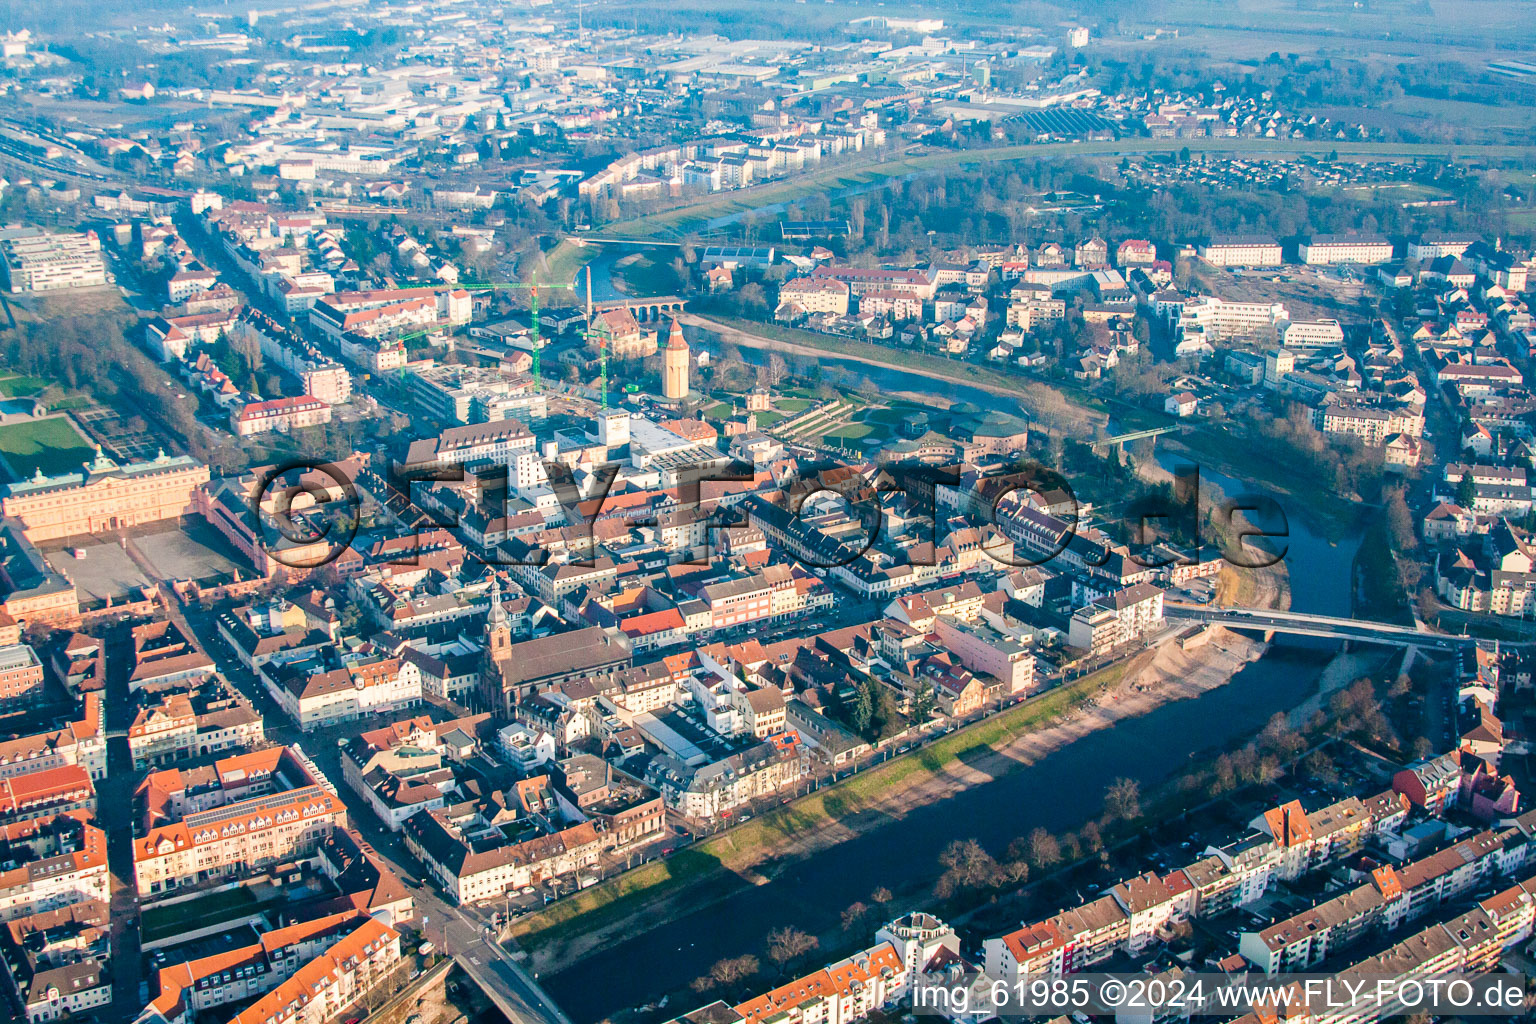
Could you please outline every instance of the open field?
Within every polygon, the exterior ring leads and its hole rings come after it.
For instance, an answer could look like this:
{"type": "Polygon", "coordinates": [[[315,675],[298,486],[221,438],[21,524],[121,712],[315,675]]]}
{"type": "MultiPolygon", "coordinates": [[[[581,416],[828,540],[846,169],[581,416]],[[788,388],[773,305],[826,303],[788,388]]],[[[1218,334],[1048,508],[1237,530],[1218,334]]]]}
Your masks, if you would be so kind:
{"type": "Polygon", "coordinates": [[[544,257],[548,282],[555,287],[569,287],[584,266],[601,254],[601,247],[597,245],[581,245],[567,238],[562,240],[544,257]]]}
{"type": "Polygon", "coordinates": [[[0,377],[0,396],[8,399],[33,395],[47,387],[50,382],[42,378],[31,376],[8,374],[0,377]]]}
{"type": "Polygon", "coordinates": [[[1131,139],[1113,141],[1029,144],[956,152],[929,152],[895,159],[858,170],[836,168],[776,183],[718,194],[691,205],[603,226],[604,237],[675,238],[700,229],[709,220],[799,198],[803,196],[955,166],[1015,160],[1177,153],[1185,147],[1192,153],[1243,155],[1252,158],[1288,159],[1305,155],[1323,156],[1335,151],[1341,158],[1375,159],[1429,157],[1460,159],[1486,157],[1521,159],[1536,151],[1530,147],[1493,145],[1455,145],[1372,142],[1206,138],[1181,140],[1131,139]]]}
{"type": "Polygon", "coordinates": [[[46,476],[67,472],[95,458],[95,449],[70,420],[61,415],[0,426],[0,455],[19,478],[31,477],[39,468],[46,476]]]}
{"type": "Polygon", "coordinates": [[[827,787],[655,863],[630,872],[518,920],[512,928],[521,945],[536,948],[592,932],[662,908],[675,913],[677,902],[696,907],[752,882],[762,868],[833,825],[847,826],[849,821],[897,795],[939,778],[969,755],[1002,746],[1038,728],[1120,682],[1130,663],[1120,663],[1038,696],[974,726],[956,732],[924,748],[827,787]]]}

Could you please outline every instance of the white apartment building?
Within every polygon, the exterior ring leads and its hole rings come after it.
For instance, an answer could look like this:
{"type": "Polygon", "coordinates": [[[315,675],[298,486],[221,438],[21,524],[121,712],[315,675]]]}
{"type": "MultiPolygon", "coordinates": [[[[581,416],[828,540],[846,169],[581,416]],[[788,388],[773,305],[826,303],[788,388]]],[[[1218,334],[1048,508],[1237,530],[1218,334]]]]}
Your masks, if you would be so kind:
{"type": "Polygon", "coordinates": [[[99,240],[93,231],[80,234],[53,233],[32,229],[20,229],[0,233],[0,256],[3,256],[9,290],[16,292],[39,292],[104,285],[107,279],[99,240]]]}
{"type": "Polygon", "coordinates": [[[785,283],[780,289],[779,296],[780,305],[794,303],[807,313],[820,313],[847,314],[849,306],[849,288],[847,283],[840,280],[805,278],[799,278],[785,283]]]}
{"type": "Polygon", "coordinates": [[[1200,257],[1211,265],[1222,267],[1278,266],[1282,263],[1281,248],[1275,237],[1262,235],[1227,235],[1213,237],[1198,249],[1200,257]]]}
{"type": "Polygon", "coordinates": [[[1341,235],[1315,235],[1299,246],[1299,254],[1302,263],[1310,265],[1324,265],[1350,263],[1363,264],[1377,264],[1391,262],[1393,255],[1393,246],[1389,239],[1379,234],[1345,234],[1341,235]]]}
{"type": "Polygon", "coordinates": [[[1400,433],[1415,437],[1422,436],[1424,417],[1415,408],[1393,409],[1353,403],[1326,404],[1314,412],[1314,420],[1319,430],[1326,434],[1344,434],[1358,437],[1367,445],[1378,447],[1385,443],[1387,438],[1400,433]]]}
{"type": "Polygon", "coordinates": [[[1202,334],[1208,339],[1212,340],[1264,332],[1289,319],[1286,307],[1280,303],[1226,301],[1214,296],[1198,296],[1185,302],[1178,325],[1179,334],[1202,334]]]}
{"type": "Polygon", "coordinates": [[[1446,256],[1461,257],[1472,244],[1478,240],[1477,236],[1468,234],[1426,233],[1417,240],[1408,243],[1407,257],[1410,261],[1427,262],[1446,256]]]}
{"type": "Polygon", "coordinates": [[[1286,321],[1279,326],[1279,334],[1282,344],[1289,348],[1331,347],[1342,346],[1344,339],[1343,329],[1336,319],[1324,318],[1313,321],[1286,321]]]}
{"type": "Polygon", "coordinates": [[[422,683],[420,668],[413,661],[400,658],[385,658],[367,662],[360,662],[326,671],[310,672],[306,666],[298,666],[283,676],[280,684],[268,686],[291,719],[305,731],[384,713],[408,709],[421,703],[422,683]]]}

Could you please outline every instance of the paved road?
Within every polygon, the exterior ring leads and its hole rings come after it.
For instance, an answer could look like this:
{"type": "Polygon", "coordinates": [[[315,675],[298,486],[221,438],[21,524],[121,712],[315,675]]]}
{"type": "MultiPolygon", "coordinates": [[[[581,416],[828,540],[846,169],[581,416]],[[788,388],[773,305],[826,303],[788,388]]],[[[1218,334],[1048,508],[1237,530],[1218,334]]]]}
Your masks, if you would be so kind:
{"type": "Polygon", "coordinates": [[[103,705],[103,725],[108,737],[108,768],[106,778],[96,783],[98,824],[107,832],[111,887],[110,910],[111,972],[113,980],[113,999],[107,1019],[131,1020],[144,1005],[139,995],[142,968],[137,891],[133,868],[133,792],[139,776],[134,769],[125,733],[133,715],[127,680],[130,657],[125,627],[119,627],[107,642],[107,674],[103,705]]]}
{"type": "Polygon", "coordinates": [[[1364,620],[1344,619],[1327,616],[1244,608],[1220,608],[1167,602],[1164,613],[1171,619],[1217,623],[1233,628],[1244,628],[1412,647],[1423,647],[1441,650],[1454,650],[1476,643],[1476,638],[1418,631],[1410,627],[1364,620]]]}

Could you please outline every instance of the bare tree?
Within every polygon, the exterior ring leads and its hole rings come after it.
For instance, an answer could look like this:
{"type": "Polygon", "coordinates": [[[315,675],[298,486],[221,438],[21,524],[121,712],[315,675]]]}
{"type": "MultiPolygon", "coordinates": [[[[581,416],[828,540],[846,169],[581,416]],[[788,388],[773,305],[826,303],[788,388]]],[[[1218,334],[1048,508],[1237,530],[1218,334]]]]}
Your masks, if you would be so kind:
{"type": "Polygon", "coordinates": [[[841,916],[841,926],[843,931],[850,932],[860,925],[870,912],[869,906],[861,901],[856,901],[844,910],[841,916]]]}
{"type": "Polygon", "coordinates": [[[785,969],[789,964],[816,949],[820,941],[814,936],[792,926],[787,926],[768,933],[768,956],[781,970],[785,969]]]}
{"type": "Polygon", "coordinates": [[[871,898],[874,902],[883,906],[891,901],[893,897],[891,890],[883,886],[879,886],[871,893],[871,898]]]}
{"type": "Polygon", "coordinates": [[[1031,865],[1037,870],[1047,869],[1059,863],[1062,855],[1060,844],[1056,837],[1042,827],[1037,827],[1029,834],[1026,858],[1031,865]]]}
{"type": "Polygon", "coordinates": [[[1105,804],[1106,813],[1110,818],[1129,821],[1137,817],[1141,812],[1139,783],[1132,779],[1122,777],[1113,781],[1107,789],[1105,804]]]}
{"type": "Polygon", "coordinates": [[[946,898],[959,891],[986,888],[998,885],[1004,880],[1004,873],[994,858],[983,849],[975,839],[954,840],[944,849],[939,858],[940,864],[946,868],[936,887],[936,893],[941,898],[946,898]]]}
{"type": "Polygon", "coordinates": [[[732,958],[725,958],[718,961],[711,967],[708,977],[716,986],[727,987],[737,984],[756,974],[760,966],[758,958],[750,953],[732,958]]]}

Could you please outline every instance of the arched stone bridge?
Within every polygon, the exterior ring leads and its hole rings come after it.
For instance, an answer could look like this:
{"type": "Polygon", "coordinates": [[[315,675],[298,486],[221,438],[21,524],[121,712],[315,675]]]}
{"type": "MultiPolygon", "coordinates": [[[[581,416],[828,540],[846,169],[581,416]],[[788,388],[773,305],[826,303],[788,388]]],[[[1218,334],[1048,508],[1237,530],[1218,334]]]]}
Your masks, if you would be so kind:
{"type": "Polygon", "coordinates": [[[675,314],[683,312],[686,299],[673,295],[628,299],[594,301],[593,306],[594,313],[623,308],[629,309],[638,322],[644,324],[651,324],[675,314]]]}

